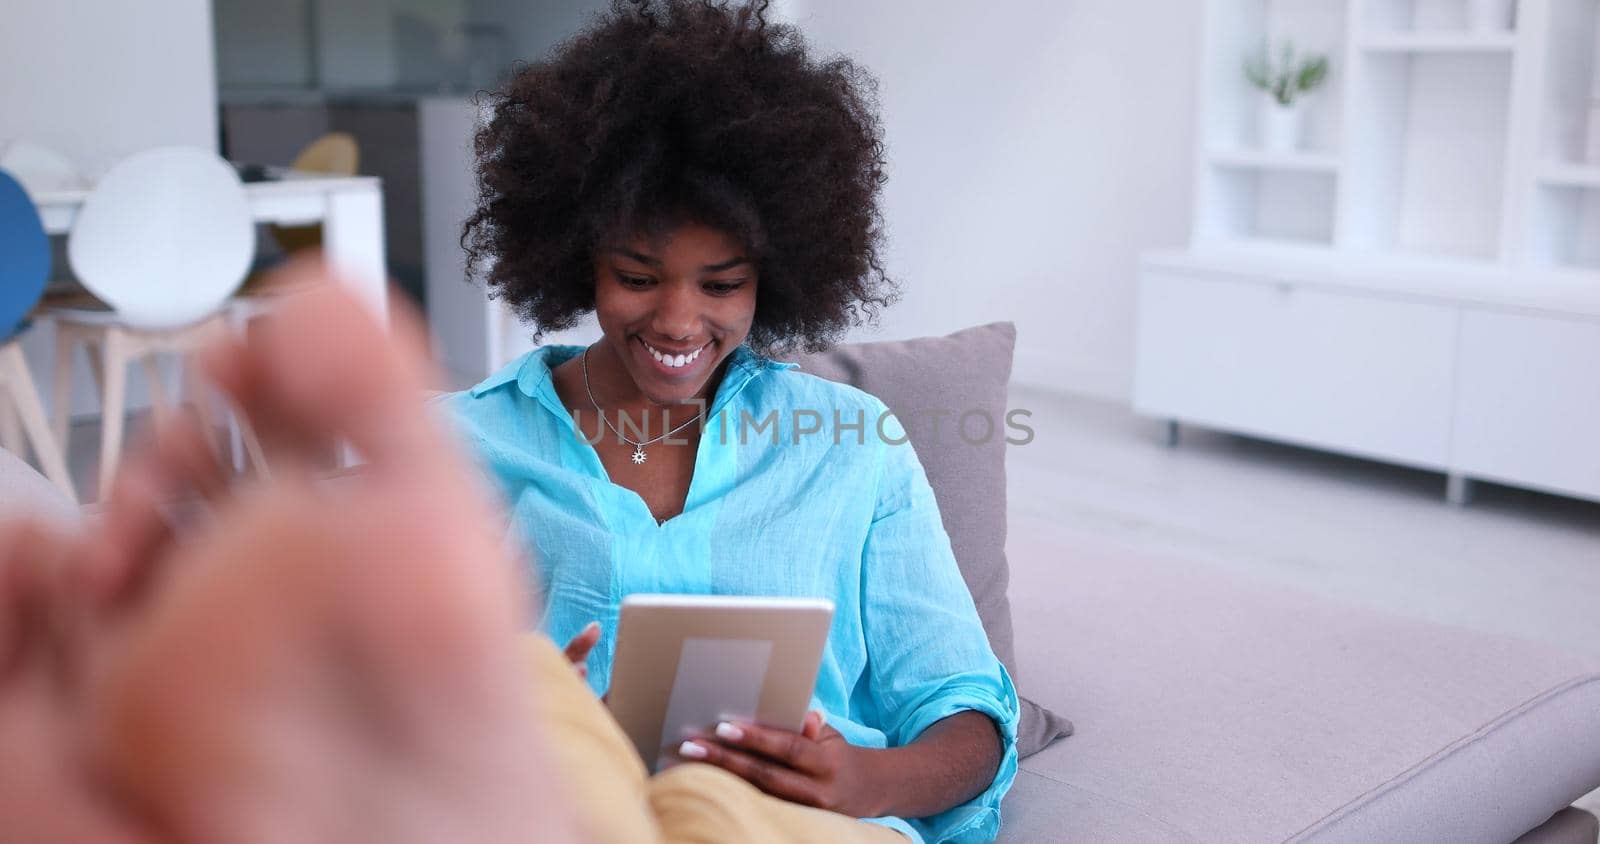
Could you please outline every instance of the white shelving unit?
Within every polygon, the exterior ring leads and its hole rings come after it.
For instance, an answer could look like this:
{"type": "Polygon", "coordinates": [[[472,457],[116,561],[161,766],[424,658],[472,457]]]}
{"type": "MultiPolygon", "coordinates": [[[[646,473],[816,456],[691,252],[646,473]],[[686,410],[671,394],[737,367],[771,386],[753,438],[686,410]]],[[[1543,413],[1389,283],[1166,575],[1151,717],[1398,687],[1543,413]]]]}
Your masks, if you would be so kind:
{"type": "Polygon", "coordinates": [[[1600,499],[1600,381],[1591,364],[1554,358],[1575,351],[1600,355],[1600,137],[1600,114],[1600,0],[1520,0],[1499,27],[1473,20],[1478,0],[1207,0],[1192,239],[1187,252],[1147,256],[1142,269],[1136,406],[1146,412],[1449,472],[1455,494],[1474,476],[1600,499]],[[1264,151],[1257,142],[1262,95],[1243,78],[1246,55],[1284,42],[1331,57],[1330,78],[1310,100],[1305,148],[1289,153],[1264,151]],[[1529,343],[1543,326],[1561,342],[1529,343]]]}
{"type": "Polygon", "coordinates": [[[1195,243],[1284,242],[1382,254],[1415,254],[1532,266],[1593,266],[1585,225],[1600,186],[1600,162],[1580,161],[1595,83],[1596,0],[1523,0],[1514,29],[1484,33],[1468,28],[1468,0],[1216,0],[1210,3],[1196,195],[1195,243]],[[1242,78],[1243,57],[1263,44],[1285,41],[1331,56],[1334,73],[1309,103],[1309,141],[1303,153],[1268,153],[1255,146],[1260,97],[1242,78]],[[1576,231],[1554,244],[1528,230],[1552,231],[1552,221],[1569,221],[1576,231]]]}
{"type": "Polygon", "coordinates": [[[1245,57],[1268,43],[1293,42],[1300,50],[1340,55],[1345,41],[1346,4],[1324,0],[1241,0],[1211,5],[1208,11],[1202,100],[1209,105],[1200,114],[1201,147],[1197,164],[1196,238],[1232,242],[1277,241],[1330,246],[1334,237],[1335,205],[1343,162],[1340,157],[1343,81],[1340,63],[1335,62],[1326,85],[1317,95],[1308,117],[1306,151],[1290,155],[1260,151],[1257,144],[1257,119],[1262,95],[1244,83],[1242,72],[1245,57]]]}
{"type": "Polygon", "coordinates": [[[1335,176],[1340,167],[1340,160],[1337,155],[1309,152],[1280,152],[1246,148],[1227,150],[1215,150],[1210,155],[1210,163],[1216,168],[1249,171],[1319,173],[1335,176]]]}
{"type": "Polygon", "coordinates": [[[1532,48],[1539,48],[1543,61],[1527,61],[1523,118],[1528,162],[1525,179],[1510,199],[1515,211],[1521,211],[1519,237],[1521,263],[1530,267],[1561,266],[1600,270],[1600,160],[1585,160],[1586,147],[1600,148],[1587,134],[1600,130],[1600,121],[1592,121],[1590,112],[1600,94],[1600,50],[1594,34],[1600,27],[1600,0],[1546,0],[1527,8],[1526,23],[1532,48]]]}
{"type": "Polygon", "coordinates": [[[1361,50],[1370,53],[1440,54],[1445,53],[1511,53],[1515,48],[1517,39],[1512,35],[1486,35],[1474,33],[1434,32],[1376,32],[1365,35],[1358,43],[1361,50]]]}
{"type": "Polygon", "coordinates": [[[1551,188],[1600,189],[1600,165],[1574,165],[1547,163],[1541,168],[1538,179],[1541,186],[1551,188]]]}

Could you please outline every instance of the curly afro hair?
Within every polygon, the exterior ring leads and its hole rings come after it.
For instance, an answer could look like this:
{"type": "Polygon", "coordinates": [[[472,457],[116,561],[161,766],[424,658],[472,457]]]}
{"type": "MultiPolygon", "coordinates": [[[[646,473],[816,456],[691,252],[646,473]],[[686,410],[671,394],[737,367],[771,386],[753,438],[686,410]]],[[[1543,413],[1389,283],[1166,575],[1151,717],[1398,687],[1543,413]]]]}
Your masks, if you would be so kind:
{"type": "Polygon", "coordinates": [[[749,343],[759,350],[826,347],[850,326],[873,321],[898,292],[881,265],[882,221],[877,199],[887,175],[874,81],[847,58],[813,59],[796,28],[766,21],[766,2],[735,7],[709,0],[613,1],[612,8],[544,61],[526,66],[491,101],[492,115],[474,139],[479,160],[477,205],[460,238],[472,269],[539,334],[570,327],[594,306],[593,259],[598,250],[638,234],[654,235],[689,220],[726,231],[742,242],[758,266],[760,285],[749,343]]]}

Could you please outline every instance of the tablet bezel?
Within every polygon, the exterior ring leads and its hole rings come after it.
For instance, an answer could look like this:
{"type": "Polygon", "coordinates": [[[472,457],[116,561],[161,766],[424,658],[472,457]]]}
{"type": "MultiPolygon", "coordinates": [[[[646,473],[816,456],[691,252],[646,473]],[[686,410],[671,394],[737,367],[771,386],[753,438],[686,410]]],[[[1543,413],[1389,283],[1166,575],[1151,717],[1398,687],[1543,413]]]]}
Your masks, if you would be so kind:
{"type": "MultiPolygon", "coordinates": [[[[634,594],[623,599],[607,704],[648,767],[655,770],[658,760],[673,760],[684,737],[664,725],[685,641],[691,638],[771,641],[771,651],[755,712],[722,711],[729,718],[798,732],[811,701],[835,605],[826,599],[713,595],[634,594]]],[[[708,733],[716,725],[708,723],[701,728],[708,733]]]]}

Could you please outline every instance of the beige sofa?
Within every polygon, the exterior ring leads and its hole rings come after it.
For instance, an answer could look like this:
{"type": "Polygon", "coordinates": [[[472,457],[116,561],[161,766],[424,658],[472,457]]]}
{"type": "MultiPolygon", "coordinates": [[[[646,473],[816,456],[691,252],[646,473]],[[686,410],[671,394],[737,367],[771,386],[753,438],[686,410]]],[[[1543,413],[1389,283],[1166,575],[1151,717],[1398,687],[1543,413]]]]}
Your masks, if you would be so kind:
{"type": "Polygon", "coordinates": [[[1025,702],[1022,734],[1037,739],[1050,709],[1071,720],[1077,732],[1026,758],[1003,808],[1002,842],[1389,842],[1597,844],[1596,819],[1568,805],[1600,786],[1600,662],[1513,640],[1372,613],[1232,577],[1208,565],[1111,545],[1059,523],[1051,539],[1007,540],[1005,461],[1028,459],[1029,451],[942,437],[924,417],[933,408],[978,409],[993,418],[1009,417],[1007,392],[1015,333],[1010,323],[995,323],[936,338],[843,345],[802,361],[804,370],[862,387],[885,401],[903,421],[928,474],[949,536],[997,655],[1012,666],[1025,702]]]}
{"type": "Polygon", "coordinates": [[[1600,785],[1600,662],[1511,639],[1377,614],[1238,579],[1193,560],[1159,558],[1064,531],[1051,542],[1009,549],[1013,614],[1023,688],[1038,701],[1072,718],[1077,732],[1027,760],[1004,806],[1003,842],[1386,842],[1596,844],[1597,819],[1568,805],[1600,785]]]}
{"type": "MultiPolygon", "coordinates": [[[[1237,580],[1187,560],[1154,558],[1064,532],[1056,542],[1008,549],[1012,565],[1010,591],[1023,685],[1032,697],[1074,719],[1078,732],[1026,760],[1005,805],[1002,842],[1389,842],[1595,844],[1596,819],[1567,805],[1600,785],[1600,663],[1518,641],[1389,617],[1237,580]]],[[[0,513],[31,511],[69,520],[76,512],[46,480],[8,453],[0,450],[0,513]]]]}

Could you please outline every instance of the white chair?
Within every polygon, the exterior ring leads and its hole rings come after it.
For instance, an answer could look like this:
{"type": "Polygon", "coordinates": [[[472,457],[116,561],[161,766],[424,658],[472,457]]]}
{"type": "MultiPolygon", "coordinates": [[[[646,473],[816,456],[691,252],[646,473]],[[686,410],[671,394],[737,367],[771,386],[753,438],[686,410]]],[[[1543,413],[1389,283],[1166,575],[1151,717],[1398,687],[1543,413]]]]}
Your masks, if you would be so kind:
{"type": "MultiPolygon", "coordinates": [[[[247,198],[234,168],[208,151],[173,146],[141,152],[113,166],[86,200],[68,239],[68,260],[79,281],[111,310],[53,309],[57,330],[55,383],[56,437],[66,443],[73,351],[79,345],[90,347],[90,365],[102,392],[102,421],[99,489],[102,499],[109,490],[122,449],[127,366],[138,360],[149,376],[155,413],[160,416],[169,410],[155,354],[186,353],[230,328],[225,304],[244,279],[254,251],[255,232],[247,198]]],[[[214,422],[206,396],[194,391],[195,406],[209,430],[214,422]]],[[[188,366],[191,389],[199,387],[188,366]]]]}
{"type": "Polygon", "coordinates": [[[0,168],[9,171],[23,186],[31,196],[37,196],[41,193],[83,189],[87,184],[81,173],[70,159],[55,150],[23,140],[17,140],[5,145],[0,154],[0,168]]]}

